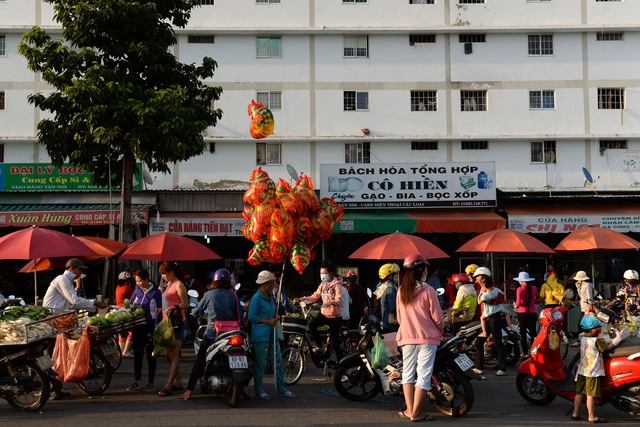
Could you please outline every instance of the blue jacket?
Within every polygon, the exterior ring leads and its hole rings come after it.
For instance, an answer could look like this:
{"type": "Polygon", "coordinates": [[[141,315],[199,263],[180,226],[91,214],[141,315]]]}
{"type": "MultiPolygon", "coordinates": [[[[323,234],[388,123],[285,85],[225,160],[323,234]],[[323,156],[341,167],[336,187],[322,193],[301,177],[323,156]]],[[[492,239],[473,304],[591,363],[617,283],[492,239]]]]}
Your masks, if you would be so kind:
{"type": "Polygon", "coordinates": [[[213,289],[206,292],[196,307],[192,310],[192,314],[197,318],[206,309],[208,322],[206,336],[211,339],[215,339],[215,330],[213,324],[216,320],[243,320],[237,316],[242,312],[240,308],[239,303],[234,291],[230,289],[213,289]]]}
{"type": "Polygon", "coordinates": [[[271,335],[272,325],[264,324],[259,323],[260,319],[273,319],[275,312],[275,298],[271,293],[266,298],[259,289],[250,300],[248,314],[248,318],[251,323],[251,343],[265,342],[269,342],[271,335]]]}
{"type": "Polygon", "coordinates": [[[131,304],[138,304],[144,310],[148,325],[156,325],[162,318],[162,312],[157,313],[157,309],[162,309],[162,294],[160,290],[152,284],[146,292],[137,285],[130,298],[131,304]]]}
{"type": "Polygon", "coordinates": [[[397,315],[396,310],[396,306],[397,288],[394,286],[389,286],[384,292],[381,298],[380,305],[381,309],[382,321],[382,325],[383,329],[388,330],[397,331],[400,326],[397,324],[389,324],[389,314],[392,313],[397,315]]]}

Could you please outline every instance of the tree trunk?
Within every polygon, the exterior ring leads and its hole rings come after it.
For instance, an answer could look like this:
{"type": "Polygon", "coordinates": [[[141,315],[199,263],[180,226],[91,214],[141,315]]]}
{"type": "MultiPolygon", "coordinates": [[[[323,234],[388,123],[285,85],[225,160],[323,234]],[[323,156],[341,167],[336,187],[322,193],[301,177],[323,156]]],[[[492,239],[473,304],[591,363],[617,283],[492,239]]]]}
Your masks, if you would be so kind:
{"type": "Polygon", "coordinates": [[[132,243],[132,233],[131,210],[132,198],[133,178],[135,167],[135,158],[133,154],[129,149],[124,153],[123,162],[123,168],[120,207],[120,226],[119,241],[126,243],[132,243]]]}

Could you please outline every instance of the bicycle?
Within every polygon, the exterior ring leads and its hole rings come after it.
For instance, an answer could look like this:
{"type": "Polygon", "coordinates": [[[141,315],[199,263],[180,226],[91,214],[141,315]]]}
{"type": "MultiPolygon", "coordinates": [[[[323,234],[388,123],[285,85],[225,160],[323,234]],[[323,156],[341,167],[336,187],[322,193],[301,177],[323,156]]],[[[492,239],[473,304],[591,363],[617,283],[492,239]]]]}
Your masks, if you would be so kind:
{"type": "MultiPolygon", "coordinates": [[[[331,369],[335,369],[338,361],[332,358],[335,354],[331,348],[329,334],[326,330],[326,343],[325,350],[320,352],[312,351],[311,339],[307,327],[308,316],[314,309],[313,305],[308,306],[304,303],[300,303],[300,311],[304,317],[284,316],[282,325],[285,338],[285,347],[282,353],[282,359],[284,366],[285,376],[284,380],[286,385],[296,384],[301,378],[304,372],[306,359],[310,358],[316,368],[323,368],[323,375],[332,377],[331,369]]],[[[355,331],[351,331],[347,328],[342,328],[339,342],[344,355],[357,351],[359,334],[355,331]]]]}

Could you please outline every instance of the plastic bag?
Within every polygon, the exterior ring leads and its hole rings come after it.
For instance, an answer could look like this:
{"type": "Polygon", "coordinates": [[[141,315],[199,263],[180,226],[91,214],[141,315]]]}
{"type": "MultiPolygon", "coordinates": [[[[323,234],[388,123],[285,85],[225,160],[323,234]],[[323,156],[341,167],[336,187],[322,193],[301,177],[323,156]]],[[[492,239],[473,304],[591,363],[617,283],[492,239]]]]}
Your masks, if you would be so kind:
{"type": "Polygon", "coordinates": [[[175,336],[173,328],[170,320],[168,316],[165,316],[158,324],[155,329],[153,335],[153,340],[154,348],[152,354],[154,357],[166,355],[166,348],[173,346],[176,344],[175,336]]]}
{"type": "Polygon", "coordinates": [[[554,350],[558,350],[560,345],[560,341],[558,333],[554,330],[551,330],[550,334],[549,335],[549,349],[554,350]]]}
{"type": "Polygon", "coordinates": [[[56,345],[52,356],[53,364],[53,370],[59,374],[60,379],[64,382],[77,382],[83,380],[87,375],[89,370],[90,350],[90,344],[88,331],[86,328],[79,339],[75,340],[68,339],[65,334],[58,335],[56,339],[56,345]]]}
{"type": "Polygon", "coordinates": [[[375,339],[373,348],[371,352],[372,356],[372,364],[373,368],[378,369],[382,369],[389,365],[389,361],[387,356],[386,347],[383,341],[381,334],[377,332],[375,339]]]}

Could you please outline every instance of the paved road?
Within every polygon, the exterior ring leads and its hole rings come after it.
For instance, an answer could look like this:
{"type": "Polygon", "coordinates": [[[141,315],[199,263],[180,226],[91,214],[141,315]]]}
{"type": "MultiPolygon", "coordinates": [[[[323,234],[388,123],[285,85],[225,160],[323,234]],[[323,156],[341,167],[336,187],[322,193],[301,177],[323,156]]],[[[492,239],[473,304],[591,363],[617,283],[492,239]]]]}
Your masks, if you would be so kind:
{"type": "MultiPolygon", "coordinates": [[[[266,427],[299,426],[385,426],[406,425],[408,421],[400,419],[397,414],[403,400],[397,397],[380,397],[365,403],[352,403],[336,395],[331,379],[322,377],[320,371],[309,366],[301,382],[291,388],[299,396],[294,399],[275,398],[268,401],[241,401],[237,409],[229,408],[223,399],[195,394],[193,401],[185,402],[176,397],[161,398],[154,393],[128,392],[124,389],[133,381],[132,360],[125,360],[119,371],[115,374],[110,388],[104,396],[92,398],[84,395],[69,383],[65,388],[72,393],[72,397],[62,401],[49,401],[40,413],[20,413],[15,411],[4,401],[0,401],[0,426],[76,426],[80,427],[165,426],[262,426],[266,427]]],[[[570,402],[558,399],[546,407],[536,407],[523,400],[517,392],[515,385],[515,372],[512,368],[506,377],[494,377],[490,371],[485,382],[473,382],[475,402],[471,412],[462,418],[449,418],[432,411],[437,420],[429,425],[458,425],[470,423],[474,426],[549,426],[586,424],[571,421],[567,413],[571,406],[570,402]]],[[[608,406],[598,408],[598,414],[616,425],[639,426],[639,420],[608,406]]],[[[187,350],[181,366],[183,376],[188,378],[194,353],[187,350]]],[[[159,360],[158,385],[166,378],[168,363],[159,360]]],[[[268,377],[267,391],[273,392],[273,379],[268,377]]]]}

